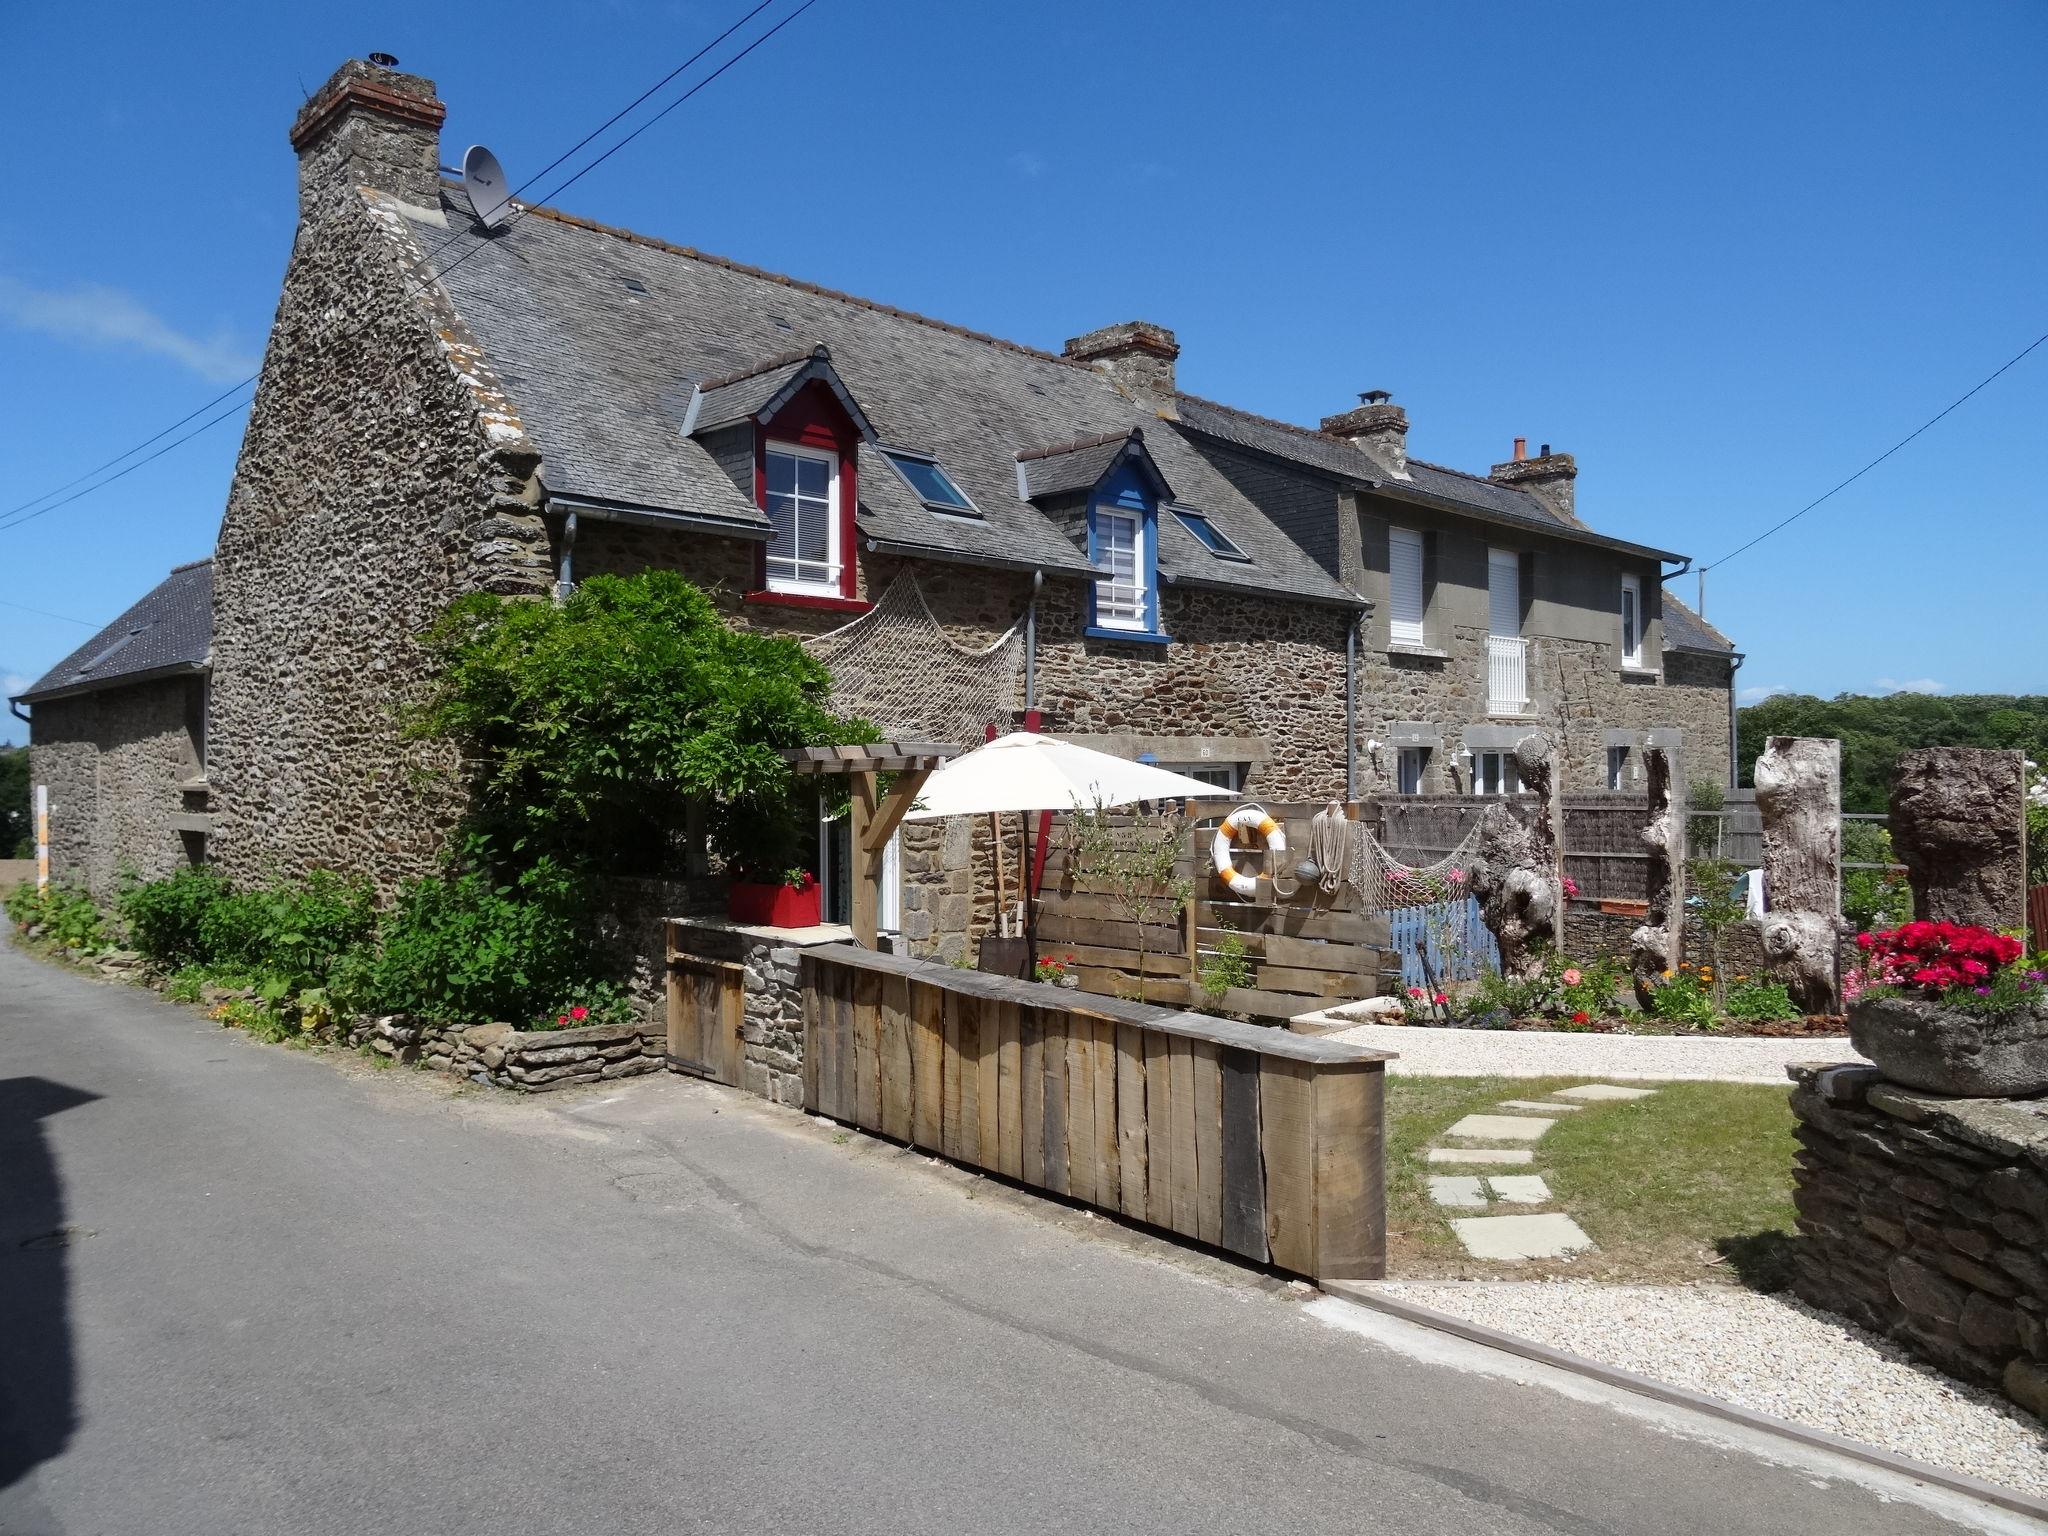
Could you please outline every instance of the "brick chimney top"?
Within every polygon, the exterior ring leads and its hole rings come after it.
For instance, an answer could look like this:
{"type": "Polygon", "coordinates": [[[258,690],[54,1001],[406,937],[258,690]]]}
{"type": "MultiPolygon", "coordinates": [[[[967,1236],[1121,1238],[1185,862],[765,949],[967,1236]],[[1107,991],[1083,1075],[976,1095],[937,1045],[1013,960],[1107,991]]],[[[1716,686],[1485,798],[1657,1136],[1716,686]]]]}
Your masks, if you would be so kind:
{"type": "Polygon", "coordinates": [[[373,55],[371,60],[349,59],[309,98],[293,120],[289,139],[300,160],[300,211],[302,222],[327,198],[368,184],[418,206],[435,207],[439,196],[439,130],[447,112],[431,79],[398,71],[390,55],[373,55]]]}
{"type": "Polygon", "coordinates": [[[1513,456],[1509,461],[1492,466],[1488,478],[1497,483],[1516,486],[1532,494],[1563,521],[1575,527],[1585,526],[1576,516],[1574,483],[1577,472],[1574,457],[1567,453],[1553,453],[1549,444],[1542,444],[1539,456],[1528,457],[1526,438],[1515,438],[1513,456]]]}
{"type": "Polygon", "coordinates": [[[1321,419],[1320,432],[1347,441],[1387,468],[1392,478],[1403,480],[1412,479],[1407,467],[1406,438],[1408,422],[1404,408],[1393,402],[1389,391],[1368,389],[1359,395],[1360,404],[1349,411],[1321,419]]]}
{"type": "Polygon", "coordinates": [[[1170,411],[1176,388],[1175,364],[1181,350],[1172,331],[1147,321],[1129,321],[1107,326],[1066,341],[1062,354],[1107,375],[1123,393],[1136,401],[1170,411]]]}

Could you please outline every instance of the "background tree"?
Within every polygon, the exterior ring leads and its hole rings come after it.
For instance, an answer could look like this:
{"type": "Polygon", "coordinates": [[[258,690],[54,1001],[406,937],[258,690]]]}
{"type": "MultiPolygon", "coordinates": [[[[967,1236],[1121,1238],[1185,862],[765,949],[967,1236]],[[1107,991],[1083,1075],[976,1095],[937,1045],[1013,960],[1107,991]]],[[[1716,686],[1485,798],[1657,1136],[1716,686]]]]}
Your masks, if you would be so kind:
{"type": "Polygon", "coordinates": [[[26,747],[0,749],[0,857],[32,857],[34,852],[34,833],[31,802],[30,753],[26,747]]]}
{"type": "Polygon", "coordinates": [[[1739,712],[1739,759],[1745,784],[1770,735],[1831,737],[1842,741],[1843,809],[1854,812],[1886,812],[1892,768],[1901,752],[1915,747],[1946,746],[2019,749],[2037,763],[2048,764],[2048,696],[1940,695],[1900,693],[1876,697],[1844,694],[1827,701],[1809,695],[1778,695],[1739,712]]]}
{"type": "Polygon", "coordinates": [[[730,628],[705,594],[674,572],[653,571],[630,577],[594,576],[560,604],[474,593],[456,601],[422,639],[437,668],[433,691],[407,722],[412,735],[448,739],[460,748],[472,795],[472,829],[519,868],[547,859],[600,874],[655,875],[682,868],[689,806],[701,805],[711,851],[731,866],[779,879],[816,807],[798,803],[797,780],[781,753],[792,746],[872,740],[872,728],[828,711],[829,675],[795,640],[730,628]]]}

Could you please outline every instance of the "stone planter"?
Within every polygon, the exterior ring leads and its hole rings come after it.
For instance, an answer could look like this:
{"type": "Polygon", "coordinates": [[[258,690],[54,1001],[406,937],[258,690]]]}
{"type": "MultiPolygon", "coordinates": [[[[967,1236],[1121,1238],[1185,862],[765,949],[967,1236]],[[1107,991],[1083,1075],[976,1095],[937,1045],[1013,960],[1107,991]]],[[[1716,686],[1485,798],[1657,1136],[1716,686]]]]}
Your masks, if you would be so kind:
{"type": "Polygon", "coordinates": [[[2040,1005],[2001,1016],[1964,1012],[1921,999],[1884,997],[1858,1000],[1848,1012],[1851,1043],[1894,1082],[1928,1092],[1969,1098],[2015,1098],[2048,1092],[2048,1008],[2040,1005]]]}

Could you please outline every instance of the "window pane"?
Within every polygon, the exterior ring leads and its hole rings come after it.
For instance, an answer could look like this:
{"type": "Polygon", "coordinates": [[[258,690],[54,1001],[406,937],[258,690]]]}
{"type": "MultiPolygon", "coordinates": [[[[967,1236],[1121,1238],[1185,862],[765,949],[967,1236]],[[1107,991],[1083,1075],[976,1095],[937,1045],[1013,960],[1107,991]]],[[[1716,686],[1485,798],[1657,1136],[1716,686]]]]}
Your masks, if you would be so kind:
{"type": "Polygon", "coordinates": [[[787,494],[795,488],[796,461],[793,455],[771,451],[766,456],[765,469],[766,489],[771,495],[778,493],[787,494]]]}
{"type": "Polygon", "coordinates": [[[830,559],[830,523],[823,503],[812,501],[799,502],[797,533],[798,554],[804,559],[824,562],[830,559]]]}
{"type": "Polygon", "coordinates": [[[796,509],[793,499],[786,495],[771,493],[768,497],[767,513],[773,530],[769,544],[770,553],[776,555],[789,555],[795,552],[796,509]]]}
{"type": "Polygon", "coordinates": [[[807,457],[794,458],[797,488],[800,493],[810,497],[823,498],[827,493],[830,476],[830,466],[823,460],[807,457]]]}
{"type": "Polygon", "coordinates": [[[942,468],[933,462],[904,455],[890,454],[891,460],[903,473],[922,500],[971,511],[971,505],[942,468]]]}

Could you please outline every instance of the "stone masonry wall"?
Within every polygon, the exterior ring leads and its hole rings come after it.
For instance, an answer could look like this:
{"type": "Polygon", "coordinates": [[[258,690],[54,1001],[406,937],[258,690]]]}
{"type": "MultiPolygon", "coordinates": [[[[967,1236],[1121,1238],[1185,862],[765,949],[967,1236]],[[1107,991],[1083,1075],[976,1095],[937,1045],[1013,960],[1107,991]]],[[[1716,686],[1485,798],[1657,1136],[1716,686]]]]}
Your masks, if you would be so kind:
{"type": "Polygon", "coordinates": [[[397,712],[419,694],[425,666],[415,638],[457,595],[473,589],[542,594],[550,576],[532,477],[539,456],[491,391],[490,373],[453,314],[436,313],[405,276],[424,254],[389,206],[359,196],[324,201],[298,234],[216,550],[211,762],[217,858],[231,878],[249,879],[326,867],[369,877],[384,891],[431,867],[462,801],[450,753],[401,739],[397,712]]]}
{"type": "Polygon", "coordinates": [[[844,939],[844,929],[780,930],[754,928],[714,919],[678,923],[674,931],[678,949],[707,959],[737,962],[745,966],[742,1030],[744,1045],[743,1088],[773,1102],[798,1107],[803,1105],[802,1059],[804,1042],[801,989],[798,978],[798,957],[804,946],[844,939]]]}
{"type": "Polygon", "coordinates": [[[31,781],[49,786],[52,879],[83,885],[103,904],[114,896],[126,867],[151,880],[190,863],[198,840],[173,829],[169,818],[186,807],[178,785],[199,770],[190,730],[192,690],[202,686],[197,678],[177,677],[40,702],[34,708],[31,781]]]}
{"type": "Polygon", "coordinates": [[[368,1045],[376,1054],[484,1083],[525,1092],[545,1092],[582,1083],[606,1081],[662,1070],[666,1064],[666,1023],[645,1022],[545,1031],[520,1031],[507,1022],[464,1027],[427,1024],[399,1014],[361,1021],[348,1035],[349,1045],[368,1045]]]}
{"type": "Polygon", "coordinates": [[[1842,1313],[1959,1378],[1998,1389],[2037,1416],[2048,1418],[2048,1101],[1946,1099],[1886,1083],[1874,1067],[1792,1067],[1800,1149],[1794,1194],[1800,1220],[1793,1289],[1812,1305],[1842,1313]]]}

